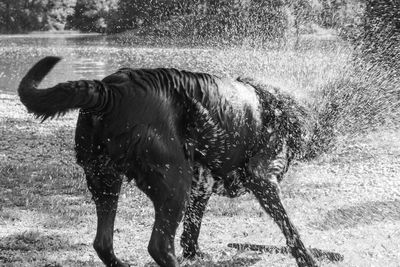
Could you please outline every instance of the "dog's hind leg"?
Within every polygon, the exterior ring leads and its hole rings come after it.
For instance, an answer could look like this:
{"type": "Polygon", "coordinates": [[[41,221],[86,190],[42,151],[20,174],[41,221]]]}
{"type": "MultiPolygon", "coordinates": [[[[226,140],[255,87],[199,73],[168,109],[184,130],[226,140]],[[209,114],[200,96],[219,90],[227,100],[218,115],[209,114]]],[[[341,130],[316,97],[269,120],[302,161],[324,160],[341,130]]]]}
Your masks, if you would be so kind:
{"type": "Polygon", "coordinates": [[[269,161],[267,160],[262,156],[252,158],[249,163],[249,176],[245,182],[245,186],[253,192],[263,208],[273,219],[276,222],[283,233],[286,239],[287,244],[292,255],[296,260],[298,266],[304,267],[317,266],[317,265],[310,253],[306,248],[301,240],[298,232],[288,216],[279,196],[279,185],[278,183],[279,177],[277,177],[283,173],[279,169],[279,162],[269,161]]]}
{"type": "Polygon", "coordinates": [[[192,177],[192,171],[187,162],[184,161],[180,164],[169,164],[167,169],[157,169],[146,172],[144,176],[145,182],[140,187],[149,197],[153,202],[155,210],[155,221],[151,237],[148,248],[149,253],[160,266],[167,267],[175,267],[179,266],[175,253],[174,241],[177,228],[183,216],[184,211],[189,195],[192,177]]]}
{"type": "Polygon", "coordinates": [[[208,185],[207,177],[205,177],[205,170],[199,166],[195,166],[194,169],[194,177],[191,190],[189,204],[186,210],[185,214],[183,231],[181,239],[181,245],[183,249],[183,258],[192,258],[196,256],[202,256],[198,244],[198,239],[203,215],[207,204],[210,197],[212,193],[212,184],[208,185]]]}
{"type": "Polygon", "coordinates": [[[116,267],[129,266],[124,264],[115,256],[113,248],[113,240],[114,222],[116,214],[118,199],[122,182],[122,178],[109,163],[109,161],[100,159],[84,165],[88,187],[91,192],[96,205],[97,219],[97,233],[93,245],[98,255],[107,267],[108,266],[116,267]]]}

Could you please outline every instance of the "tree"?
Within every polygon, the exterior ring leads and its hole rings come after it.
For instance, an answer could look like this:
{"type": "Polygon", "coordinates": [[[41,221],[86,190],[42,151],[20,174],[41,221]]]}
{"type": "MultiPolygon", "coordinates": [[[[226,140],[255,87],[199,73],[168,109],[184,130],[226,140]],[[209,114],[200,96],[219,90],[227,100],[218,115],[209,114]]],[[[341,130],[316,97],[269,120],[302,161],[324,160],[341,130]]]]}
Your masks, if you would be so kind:
{"type": "Polygon", "coordinates": [[[400,57],[400,4],[398,0],[367,0],[364,18],[363,28],[363,32],[361,40],[361,48],[366,59],[372,62],[380,64],[387,67],[399,67],[400,57]]]}
{"type": "Polygon", "coordinates": [[[77,0],[49,0],[45,8],[45,14],[46,22],[44,28],[46,30],[64,30],[67,18],[73,14],[74,10],[77,0]]]}
{"type": "Polygon", "coordinates": [[[76,29],[85,32],[105,32],[107,25],[107,17],[111,11],[115,9],[117,5],[117,0],[77,0],[74,10],[74,14],[67,18],[67,23],[66,27],[69,29],[76,29]]]}
{"type": "Polygon", "coordinates": [[[270,39],[283,37],[287,26],[287,21],[286,16],[283,11],[284,2],[279,0],[194,0],[190,1],[186,0],[150,0],[146,1],[138,0],[120,0],[117,9],[113,11],[113,15],[109,17],[108,26],[108,30],[112,32],[117,32],[129,29],[137,29],[139,33],[142,28],[145,35],[184,37],[194,37],[206,38],[207,40],[216,39],[224,39],[232,41],[241,41],[247,37],[263,41],[270,39]]]}
{"type": "Polygon", "coordinates": [[[68,15],[72,14],[76,0],[2,0],[0,3],[0,32],[7,33],[13,33],[34,31],[41,30],[63,30],[68,15]]]}
{"type": "Polygon", "coordinates": [[[0,32],[15,33],[36,30],[40,29],[44,24],[45,6],[48,1],[42,0],[35,1],[25,0],[3,0],[0,4],[0,32]]]}
{"type": "Polygon", "coordinates": [[[188,12],[195,1],[175,0],[119,0],[118,3],[112,13],[108,18],[108,32],[119,32],[130,29],[136,29],[140,27],[144,28],[157,25],[168,20],[173,16],[182,16],[188,12]]]}

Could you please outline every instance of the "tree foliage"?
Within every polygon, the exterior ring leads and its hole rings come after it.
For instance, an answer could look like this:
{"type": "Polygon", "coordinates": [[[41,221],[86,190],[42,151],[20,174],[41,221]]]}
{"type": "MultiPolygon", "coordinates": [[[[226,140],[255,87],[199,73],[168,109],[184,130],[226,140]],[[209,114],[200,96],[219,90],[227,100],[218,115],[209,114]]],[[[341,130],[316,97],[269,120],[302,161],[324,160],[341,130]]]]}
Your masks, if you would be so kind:
{"type": "Polygon", "coordinates": [[[73,12],[72,8],[75,4],[76,0],[2,0],[0,3],[0,32],[10,33],[23,32],[27,32],[37,30],[63,30],[65,22],[67,16],[73,12]]]}
{"type": "Polygon", "coordinates": [[[361,38],[361,45],[365,58],[373,62],[382,63],[387,66],[395,66],[399,67],[400,57],[400,2],[397,0],[367,0],[363,26],[363,32],[361,38]]]}
{"type": "MultiPolygon", "coordinates": [[[[231,41],[247,39],[261,41],[283,38],[294,31],[297,35],[312,32],[319,27],[336,29],[347,38],[357,39],[361,32],[364,39],[369,40],[371,44],[378,43],[372,40],[379,35],[393,33],[397,28],[399,15],[398,0],[242,0],[65,0],[1,0],[0,5],[0,32],[27,32],[35,30],[53,30],[72,29],[87,32],[104,32],[113,33],[128,30],[133,30],[138,34],[150,34],[154,36],[221,38],[231,41]]],[[[375,49],[372,45],[365,49],[375,49]]]]}
{"type": "Polygon", "coordinates": [[[72,15],[74,12],[74,7],[76,4],[76,0],[62,0],[52,1],[48,0],[46,6],[45,21],[43,28],[45,30],[64,30],[66,22],[68,16],[72,15]]]}
{"type": "Polygon", "coordinates": [[[42,1],[16,0],[4,0],[0,2],[0,30],[3,32],[14,32],[29,31],[37,29],[42,27],[45,13],[45,9],[46,3],[42,1]]]}
{"type": "Polygon", "coordinates": [[[79,30],[85,32],[105,32],[107,27],[106,20],[108,15],[112,9],[116,7],[117,0],[77,0],[74,10],[73,15],[69,16],[68,15],[66,28],[79,30]]]}
{"type": "Polygon", "coordinates": [[[190,1],[180,0],[151,0],[147,1],[133,0],[120,0],[119,4],[114,16],[110,16],[109,31],[114,32],[122,31],[128,29],[146,29],[146,33],[150,30],[155,35],[183,36],[212,37],[221,37],[230,39],[250,37],[256,37],[266,39],[271,38],[282,37],[287,24],[286,17],[283,11],[284,2],[275,0],[253,0],[249,1],[239,0],[194,0],[190,1]]]}

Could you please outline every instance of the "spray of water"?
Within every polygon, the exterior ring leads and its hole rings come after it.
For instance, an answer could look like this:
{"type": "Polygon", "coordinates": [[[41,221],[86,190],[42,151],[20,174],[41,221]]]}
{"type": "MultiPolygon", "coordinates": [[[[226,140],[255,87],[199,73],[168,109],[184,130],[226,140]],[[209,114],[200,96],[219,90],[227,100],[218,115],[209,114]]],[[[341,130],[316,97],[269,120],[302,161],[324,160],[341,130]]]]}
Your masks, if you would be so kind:
{"type": "MultiPolygon", "coordinates": [[[[169,18],[147,26],[144,20],[141,30],[125,33],[119,36],[121,43],[138,43],[138,36],[149,43],[161,46],[169,45],[205,47],[212,48],[214,58],[208,58],[206,71],[222,75],[250,77],[267,84],[275,86],[292,95],[309,110],[309,116],[305,121],[309,131],[304,157],[311,158],[334,147],[337,136],[352,135],[385,127],[396,127],[399,122],[399,79],[394,71],[383,67],[381,55],[373,53],[374,60],[368,60],[355,49],[360,45],[344,41],[330,31],[321,32],[322,28],[317,27],[318,23],[332,28],[351,23],[355,25],[362,22],[363,11],[368,12],[363,5],[354,3],[330,4],[330,6],[318,1],[294,1],[290,4],[279,1],[223,1],[216,3],[206,1],[202,4],[196,5],[198,9],[180,9],[160,17],[169,18]],[[323,14],[332,16],[331,20],[318,21],[323,14]],[[317,35],[311,36],[303,33],[319,31],[317,35]]],[[[357,34],[348,27],[339,29],[339,33],[347,32],[347,37],[357,34]]],[[[380,40],[383,44],[388,35],[382,35],[380,40]]]]}

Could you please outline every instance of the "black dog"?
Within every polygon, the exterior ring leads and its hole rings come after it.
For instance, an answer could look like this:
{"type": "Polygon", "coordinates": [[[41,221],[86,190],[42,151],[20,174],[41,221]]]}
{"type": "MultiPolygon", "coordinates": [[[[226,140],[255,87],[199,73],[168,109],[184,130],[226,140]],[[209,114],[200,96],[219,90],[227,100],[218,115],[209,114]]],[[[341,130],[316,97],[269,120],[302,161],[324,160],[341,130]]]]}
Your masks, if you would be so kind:
{"type": "Polygon", "coordinates": [[[299,266],[316,266],[315,262],[301,241],[297,231],[289,219],[279,197],[279,182],[293,157],[300,151],[302,131],[301,124],[291,100],[285,97],[278,97],[261,86],[251,84],[247,81],[222,79],[212,75],[167,69],[122,69],[100,81],[94,80],[84,80],[61,83],[51,88],[41,90],[37,88],[39,83],[61,58],[47,57],[37,63],[22,80],[18,90],[22,103],[39,118],[45,119],[60,115],[72,109],[80,109],[75,136],[77,161],[85,171],[88,187],[92,194],[97,210],[98,224],[94,247],[100,258],[108,266],[125,266],[115,255],[113,249],[113,227],[122,180],[121,174],[136,181],[137,186],[152,200],[155,210],[155,221],[148,249],[151,256],[160,266],[180,266],[175,256],[174,239],[177,228],[186,209],[182,243],[185,258],[195,256],[198,251],[197,241],[203,212],[210,194],[202,185],[199,166],[204,166],[218,182],[222,182],[229,193],[235,193],[236,188],[244,187],[254,193],[264,209],[277,223],[285,236],[291,253],[299,266]],[[235,180],[240,185],[235,187],[235,180]]]}

